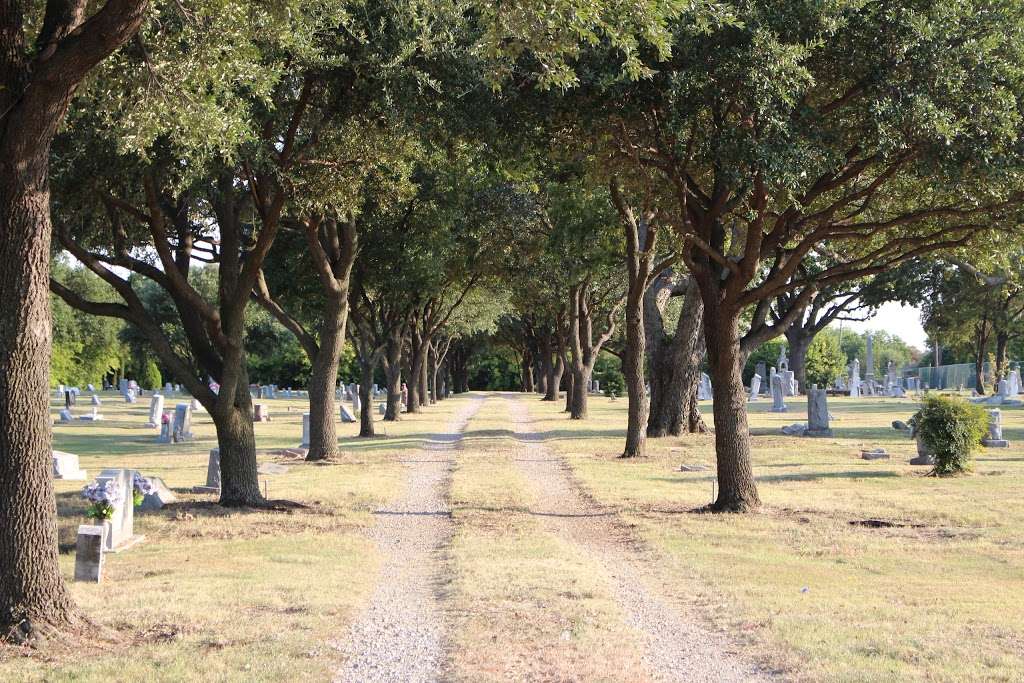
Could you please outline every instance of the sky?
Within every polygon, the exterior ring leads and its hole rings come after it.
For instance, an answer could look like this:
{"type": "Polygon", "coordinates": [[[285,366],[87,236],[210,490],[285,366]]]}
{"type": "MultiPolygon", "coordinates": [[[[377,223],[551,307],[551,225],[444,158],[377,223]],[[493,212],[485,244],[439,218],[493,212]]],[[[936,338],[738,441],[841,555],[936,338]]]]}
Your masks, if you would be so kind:
{"type": "Polygon", "coordinates": [[[926,344],[926,335],[921,325],[919,309],[909,306],[904,306],[896,302],[889,302],[881,306],[873,318],[860,322],[853,322],[847,321],[843,323],[844,328],[859,332],[868,331],[884,331],[897,335],[907,343],[924,352],[926,344]]]}

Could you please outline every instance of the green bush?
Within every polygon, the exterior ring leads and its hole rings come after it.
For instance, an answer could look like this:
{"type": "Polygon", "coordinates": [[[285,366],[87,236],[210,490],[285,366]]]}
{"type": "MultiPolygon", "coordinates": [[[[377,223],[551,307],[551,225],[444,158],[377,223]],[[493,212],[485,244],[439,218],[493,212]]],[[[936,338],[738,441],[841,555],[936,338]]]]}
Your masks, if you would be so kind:
{"type": "Polygon", "coordinates": [[[162,377],[157,363],[152,359],[148,359],[143,368],[142,373],[138,380],[140,387],[144,389],[159,389],[162,385],[162,377]]]}
{"type": "Polygon", "coordinates": [[[614,398],[622,395],[624,391],[624,377],[620,371],[606,371],[603,376],[602,383],[603,392],[607,397],[614,398]]]}
{"type": "Polygon", "coordinates": [[[982,438],[987,432],[988,417],[985,410],[958,397],[935,395],[925,395],[920,409],[911,419],[911,426],[935,458],[934,473],[940,475],[952,474],[967,471],[971,454],[979,447],[982,438]]]}

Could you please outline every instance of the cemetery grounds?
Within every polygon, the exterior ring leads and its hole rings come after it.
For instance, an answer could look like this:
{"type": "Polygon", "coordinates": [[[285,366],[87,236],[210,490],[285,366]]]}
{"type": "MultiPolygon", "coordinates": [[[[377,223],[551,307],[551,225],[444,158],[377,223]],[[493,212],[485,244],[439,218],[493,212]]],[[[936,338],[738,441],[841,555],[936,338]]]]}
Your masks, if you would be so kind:
{"type": "MultiPolygon", "coordinates": [[[[766,678],[815,681],[1018,680],[1024,668],[1024,408],[1003,407],[1004,434],[1012,448],[983,450],[968,477],[935,478],[908,464],[915,444],[889,425],[914,413],[913,399],[829,397],[834,438],[783,437],[780,427],[806,419],[804,397],[789,398],[789,413],[768,413],[769,399],[751,403],[754,466],[765,511],[752,515],[709,515],[694,511],[714,498],[713,435],[650,440],[647,459],[620,460],[627,401],[591,396],[588,421],[569,421],[558,404],[524,394],[477,394],[454,397],[395,423],[376,423],[384,437],[359,440],[356,425],[339,425],[343,455],[336,463],[312,464],[274,454],[299,443],[305,399],[268,399],[272,421],[255,425],[261,461],[287,464],[287,473],[260,477],[270,498],[303,502],[306,508],[277,511],[220,510],[212,496],[188,493],[205,481],[208,450],[216,445],[212,423],[203,412],[193,414],[194,442],[157,445],[156,430],[146,429],[148,396],[129,406],[113,392],[103,392],[103,422],[54,425],[54,448],[79,454],[90,479],[106,467],[128,467],[165,480],[180,501],[155,512],[136,513],[135,530],[145,542],[107,557],[103,584],[70,583],[75,600],[96,626],[78,648],[44,655],[0,648],[0,681],[25,680],[332,680],[345,665],[349,633],[374,591],[382,557],[369,535],[379,508],[401,493],[412,457],[470,401],[481,401],[459,441],[444,453],[453,461],[448,492],[453,535],[438,557],[436,596],[445,634],[443,678],[455,680],[645,680],[658,675],[658,666],[620,595],[624,575],[714,636],[705,654],[735,657],[758,666],[766,678]],[[590,511],[576,515],[550,514],[545,486],[555,480],[590,511]],[[860,449],[887,448],[892,460],[862,461],[860,449]],[[627,557],[640,571],[621,573],[608,558],[627,557]]],[[[56,481],[62,565],[69,582],[73,571],[75,530],[84,520],[83,482],[56,481]]]]}

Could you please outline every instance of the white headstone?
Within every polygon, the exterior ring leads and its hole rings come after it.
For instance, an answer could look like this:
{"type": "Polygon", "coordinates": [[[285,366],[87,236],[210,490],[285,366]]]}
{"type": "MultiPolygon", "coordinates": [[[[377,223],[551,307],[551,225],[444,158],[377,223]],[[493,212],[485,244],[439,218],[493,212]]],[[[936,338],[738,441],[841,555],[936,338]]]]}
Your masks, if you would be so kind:
{"type": "Polygon", "coordinates": [[[756,401],[760,393],[760,387],[762,379],[760,375],[755,373],[752,378],[751,381],[749,401],[756,401]]]}
{"type": "Polygon", "coordinates": [[[86,480],[86,472],[80,468],[79,457],[75,454],[54,450],[52,456],[53,475],[55,479],[70,480],[86,480]]]}
{"type": "Polygon", "coordinates": [[[106,550],[113,550],[129,542],[134,537],[134,503],[133,496],[134,484],[133,480],[134,470],[124,469],[104,469],[96,479],[98,483],[102,484],[107,481],[117,481],[123,494],[121,505],[114,506],[113,515],[109,521],[109,533],[107,537],[106,550]]]}
{"type": "Polygon", "coordinates": [[[987,411],[989,419],[989,432],[986,438],[982,440],[983,445],[990,448],[1005,448],[1010,446],[1009,442],[1003,438],[1001,419],[1001,409],[992,409],[987,411]]]}
{"type": "Polygon", "coordinates": [[[340,418],[343,423],[352,423],[356,422],[356,418],[353,414],[344,403],[340,403],[339,408],[340,418]]]}
{"type": "Polygon", "coordinates": [[[302,441],[299,447],[302,448],[309,448],[310,442],[310,413],[304,413],[302,419],[302,441]]]}
{"type": "Polygon", "coordinates": [[[149,419],[145,426],[151,428],[159,428],[161,425],[161,421],[164,405],[164,396],[160,394],[153,394],[151,398],[151,403],[149,413],[149,419]]]}

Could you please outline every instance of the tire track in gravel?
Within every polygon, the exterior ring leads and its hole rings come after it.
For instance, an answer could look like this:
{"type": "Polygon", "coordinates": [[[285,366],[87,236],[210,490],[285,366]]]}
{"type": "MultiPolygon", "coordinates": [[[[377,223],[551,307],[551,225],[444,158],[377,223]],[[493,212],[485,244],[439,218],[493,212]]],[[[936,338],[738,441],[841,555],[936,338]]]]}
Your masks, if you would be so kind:
{"type": "Polygon", "coordinates": [[[334,680],[341,682],[424,682],[440,680],[446,659],[442,612],[438,597],[438,587],[442,580],[443,561],[441,556],[451,539],[453,527],[448,499],[455,451],[468,423],[480,408],[486,397],[473,395],[470,400],[449,422],[443,432],[434,435],[425,446],[404,462],[408,469],[404,492],[376,512],[377,522],[371,533],[382,556],[382,568],[368,606],[351,629],[346,649],[346,662],[334,680]]]}
{"type": "Polygon", "coordinates": [[[542,443],[542,434],[535,432],[528,408],[518,395],[503,395],[507,402],[516,437],[526,447],[514,460],[537,502],[532,513],[541,519],[546,530],[570,541],[602,568],[611,586],[614,598],[624,613],[628,624],[638,630],[644,638],[644,661],[655,681],[722,682],[769,680],[774,678],[736,654],[737,646],[721,634],[711,631],[659,593],[653,556],[622,522],[613,508],[602,507],[583,494],[573,482],[568,463],[542,443]]]}

